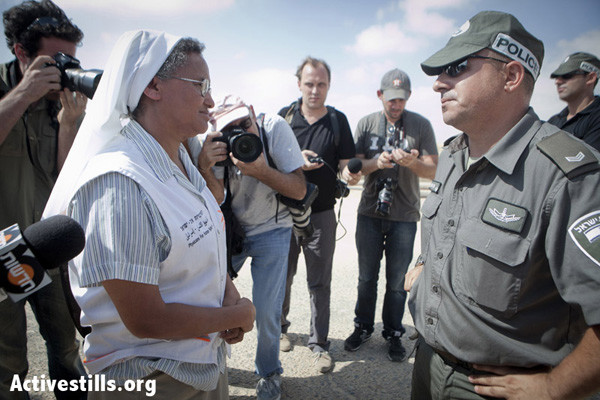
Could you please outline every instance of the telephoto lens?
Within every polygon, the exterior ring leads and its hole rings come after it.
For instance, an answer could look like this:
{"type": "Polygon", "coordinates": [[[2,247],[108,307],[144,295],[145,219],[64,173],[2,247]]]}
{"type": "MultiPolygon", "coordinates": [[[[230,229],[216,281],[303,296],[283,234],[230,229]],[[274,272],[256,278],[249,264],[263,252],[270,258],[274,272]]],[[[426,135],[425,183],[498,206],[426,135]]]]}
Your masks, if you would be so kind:
{"type": "Polygon", "coordinates": [[[293,231],[297,238],[301,240],[308,238],[312,236],[314,232],[314,228],[311,222],[310,218],[311,212],[311,208],[309,207],[304,211],[288,207],[290,212],[292,216],[293,224],[293,231]]]}
{"type": "Polygon", "coordinates": [[[103,73],[103,70],[95,69],[85,70],[80,67],[80,61],[73,57],[60,52],[59,52],[53,57],[56,63],[55,65],[61,73],[61,87],[84,94],[88,98],[92,99],[103,73]]]}

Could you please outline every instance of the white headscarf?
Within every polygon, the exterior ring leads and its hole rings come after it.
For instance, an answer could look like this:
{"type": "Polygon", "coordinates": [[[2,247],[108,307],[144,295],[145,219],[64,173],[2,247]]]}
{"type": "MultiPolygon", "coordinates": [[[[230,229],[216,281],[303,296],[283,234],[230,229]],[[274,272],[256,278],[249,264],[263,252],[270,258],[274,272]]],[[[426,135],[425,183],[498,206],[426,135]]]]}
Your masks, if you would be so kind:
{"type": "Polygon", "coordinates": [[[93,99],[88,104],[85,117],[74,141],[44,211],[43,218],[58,214],[64,214],[69,202],[77,189],[76,184],[81,173],[90,159],[100,152],[117,136],[128,119],[127,114],[136,108],[144,90],[158,71],[180,38],[163,32],[148,30],[127,31],[120,37],[112,51],[93,99]]]}

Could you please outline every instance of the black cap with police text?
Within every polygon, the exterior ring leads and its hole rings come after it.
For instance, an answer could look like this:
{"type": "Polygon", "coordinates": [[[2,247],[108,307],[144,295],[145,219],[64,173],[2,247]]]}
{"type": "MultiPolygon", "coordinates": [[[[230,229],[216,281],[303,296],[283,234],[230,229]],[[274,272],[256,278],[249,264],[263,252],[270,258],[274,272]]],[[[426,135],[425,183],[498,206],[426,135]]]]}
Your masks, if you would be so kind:
{"type": "Polygon", "coordinates": [[[383,96],[386,101],[390,101],[396,99],[401,99],[406,100],[410,97],[411,91],[411,84],[408,75],[403,71],[397,68],[387,72],[382,78],[380,89],[383,94],[383,96]]]}
{"type": "Polygon", "coordinates": [[[559,76],[568,74],[580,70],[587,72],[592,72],[596,73],[598,79],[600,79],[600,60],[595,56],[589,53],[581,52],[577,52],[568,56],[551,75],[551,78],[555,78],[559,76]]]}
{"type": "Polygon", "coordinates": [[[535,80],[539,75],[544,55],[544,47],[542,42],[527,31],[515,17],[507,13],[492,11],[482,11],[463,24],[459,30],[452,35],[446,46],[434,54],[421,64],[422,70],[428,75],[438,75],[442,73],[445,66],[464,59],[468,56],[487,48],[499,53],[522,64],[535,80]]]}

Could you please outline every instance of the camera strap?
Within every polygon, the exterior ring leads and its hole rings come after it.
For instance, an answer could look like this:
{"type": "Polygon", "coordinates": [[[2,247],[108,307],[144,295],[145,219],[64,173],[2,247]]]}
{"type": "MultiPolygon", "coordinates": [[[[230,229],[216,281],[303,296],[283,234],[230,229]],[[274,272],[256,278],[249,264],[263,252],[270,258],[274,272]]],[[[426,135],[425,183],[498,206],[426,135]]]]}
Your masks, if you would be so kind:
{"type": "Polygon", "coordinates": [[[262,142],[264,151],[269,165],[270,166],[275,169],[278,169],[270,153],[268,142],[268,138],[266,137],[266,133],[264,127],[264,120],[266,114],[262,113],[257,116],[257,120],[260,137],[262,142]]]}
{"type": "MultiPolygon", "coordinates": [[[[405,139],[404,127],[403,122],[403,113],[400,119],[394,123],[393,144],[395,146],[401,142],[399,141],[405,139]]],[[[380,120],[378,128],[378,134],[384,141],[384,147],[387,137],[388,139],[387,128],[387,122],[388,124],[387,118],[384,111],[381,112],[380,120]]]]}
{"type": "MultiPolygon", "coordinates": [[[[263,149],[268,161],[269,166],[273,168],[278,170],[278,169],[271,155],[268,143],[268,139],[266,136],[266,132],[264,128],[264,124],[265,114],[261,112],[257,117],[258,128],[259,132],[259,136],[263,145],[263,149]]],[[[276,201],[275,221],[277,224],[278,220],[279,201],[276,201]]]]}

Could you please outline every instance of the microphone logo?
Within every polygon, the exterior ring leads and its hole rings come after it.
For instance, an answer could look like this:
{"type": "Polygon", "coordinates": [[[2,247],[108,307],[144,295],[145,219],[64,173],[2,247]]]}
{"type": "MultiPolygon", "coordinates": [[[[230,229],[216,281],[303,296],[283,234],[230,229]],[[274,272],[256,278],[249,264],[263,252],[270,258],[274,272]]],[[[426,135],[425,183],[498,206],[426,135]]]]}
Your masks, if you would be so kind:
{"type": "Polygon", "coordinates": [[[34,269],[31,265],[25,264],[21,264],[12,253],[0,256],[0,261],[2,261],[8,273],[7,279],[9,284],[22,289],[24,293],[28,292],[35,288],[34,276],[35,277],[34,269]]]}
{"type": "Polygon", "coordinates": [[[50,283],[51,279],[37,260],[33,252],[29,249],[22,236],[19,228],[17,224],[0,231],[0,287],[4,288],[9,297],[15,302],[20,300],[50,283]]]}

